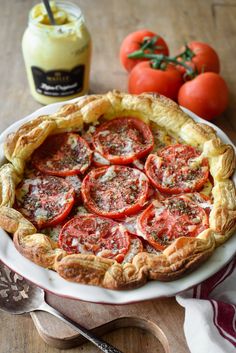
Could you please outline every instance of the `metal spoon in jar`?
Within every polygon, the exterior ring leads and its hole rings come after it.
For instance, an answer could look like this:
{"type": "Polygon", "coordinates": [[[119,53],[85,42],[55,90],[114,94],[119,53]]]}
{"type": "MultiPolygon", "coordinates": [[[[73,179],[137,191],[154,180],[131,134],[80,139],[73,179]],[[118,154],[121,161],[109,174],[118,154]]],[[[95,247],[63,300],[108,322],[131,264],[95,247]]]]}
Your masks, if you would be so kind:
{"type": "Polygon", "coordinates": [[[12,271],[2,263],[0,261],[0,310],[13,314],[20,314],[29,313],[33,311],[45,311],[55,316],[75,330],[105,353],[123,353],[96,336],[88,330],[64,315],[46,303],[45,298],[45,294],[43,290],[35,286],[19,275],[12,271]]]}
{"type": "Polygon", "coordinates": [[[52,25],[56,25],[56,23],[51,9],[50,4],[48,0],[43,0],[44,5],[48,14],[50,21],[52,25]]]}

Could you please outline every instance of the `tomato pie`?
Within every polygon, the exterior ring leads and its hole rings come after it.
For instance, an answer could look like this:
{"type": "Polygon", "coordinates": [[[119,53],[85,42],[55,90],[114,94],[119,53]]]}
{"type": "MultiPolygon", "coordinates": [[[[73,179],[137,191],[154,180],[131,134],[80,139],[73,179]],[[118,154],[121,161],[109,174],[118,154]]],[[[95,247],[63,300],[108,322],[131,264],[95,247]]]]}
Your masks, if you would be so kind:
{"type": "Polygon", "coordinates": [[[235,168],[235,155],[233,146],[223,143],[212,128],[208,125],[197,123],[179,108],[177,104],[162,96],[146,94],[132,95],[114,91],[106,94],[86,96],[63,106],[56,113],[39,117],[26,123],[7,137],[4,147],[5,155],[8,161],[0,168],[0,226],[12,235],[14,244],[20,253],[37,264],[56,271],[66,280],[113,289],[126,289],[138,287],[150,280],[170,281],[178,278],[193,270],[210,257],[214,250],[232,235],[236,227],[236,200],[234,183],[231,178],[235,168]]]}

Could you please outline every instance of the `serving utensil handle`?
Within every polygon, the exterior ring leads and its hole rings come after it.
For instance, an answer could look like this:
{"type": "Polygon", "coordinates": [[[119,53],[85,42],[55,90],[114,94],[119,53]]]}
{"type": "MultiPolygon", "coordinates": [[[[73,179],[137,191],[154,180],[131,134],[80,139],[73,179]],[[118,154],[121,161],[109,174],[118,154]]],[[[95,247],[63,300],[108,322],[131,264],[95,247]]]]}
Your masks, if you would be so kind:
{"type": "Polygon", "coordinates": [[[122,352],[95,335],[89,330],[88,330],[79,324],[69,318],[52,307],[45,302],[40,305],[40,307],[36,310],[48,312],[61,320],[65,323],[72,328],[76,330],[84,337],[96,346],[102,351],[105,353],[124,353],[122,352]]]}
{"type": "Polygon", "coordinates": [[[56,25],[56,23],[50,6],[49,0],[43,0],[44,5],[48,14],[50,21],[52,25],[56,25]]]}

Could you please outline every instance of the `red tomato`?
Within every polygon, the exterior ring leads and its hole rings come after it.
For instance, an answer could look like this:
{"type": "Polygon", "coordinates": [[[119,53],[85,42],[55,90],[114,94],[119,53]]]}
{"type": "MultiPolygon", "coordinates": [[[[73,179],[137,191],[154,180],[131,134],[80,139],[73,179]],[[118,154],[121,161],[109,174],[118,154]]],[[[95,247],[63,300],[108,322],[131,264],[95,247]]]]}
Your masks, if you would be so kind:
{"type": "MultiPolygon", "coordinates": [[[[210,46],[208,44],[196,41],[194,41],[187,44],[187,45],[191,50],[194,54],[194,55],[189,62],[185,63],[189,65],[196,69],[198,73],[208,72],[212,72],[219,73],[220,71],[220,63],[219,58],[215,50],[210,46]]],[[[185,68],[180,66],[179,65],[179,70],[180,68],[181,72],[185,72],[185,68]]],[[[185,48],[181,48],[180,52],[183,52],[185,48]]],[[[180,61],[182,60],[180,57],[180,61]]]]}
{"type": "Polygon", "coordinates": [[[151,154],[147,158],[145,166],[146,173],[153,185],[157,187],[159,191],[170,194],[175,194],[200,190],[208,178],[209,170],[208,161],[204,158],[197,168],[193,161],[201,154],[194,147],[186,145],[176,144],[178,145],[172,145],[165,147],[157,152],[157,155],[151,154]]]}
{"type": "Polygon", "coordinates": [[[183,236],[188,237],[195,237],[209,227],[209,222],[208,217],[204,209],[203,209],[185,195],[178,196],[172,197],[160,202],[156,202],[150,205],[141,215],[138,219],[138,225],[140,233],[156,250],[163,250],[175,239],[183,236]]]}
{"type": "Polygon", "coordinates": [[[177,100],[178,92],[180,88],[183,83],[181,75],[179,71],[171,64],[167,65],[166,70],[156,69],[152,68],[150,62],[141,62],[133,69],[129,75],[128,82],[128,91],[133,94],[138,94],[146,92],[153,92],[158,93],[167,97],[174,100],[177,100]]]}
{"type": "Polygon", "coordinates": [[[83,173],[87,170],[91,163],[92,156],[92,152],[89,147],[86,141],[77,134],[75,133],[62,133],[57,135],[49,136],[44,142],[34,153],[32,157],[32,162],[37,169],[44,173],[51,175],[61,176],[65,176],[79,174],[83,173]]]}
{"type": "Polygon", "coordinates": [[[143,207],[147,199],[149,188],[149,183],[146,175],[137,169],[124,166],[117,166],[105,167],[94,169],[86,175],[82,183],[82,195],[85,206],[88,210],[99,215],[111,218],[123,218],[124,216],[136,213],[143,207]]]}
{"type": "Polygon", "coordinates": [[[52,176],[45,176],[43,177],[37,177],[30,179],[26,179],[16,188],[16,208],[39,229],[56,225],[66,218],[73,206],[74,202],[74,189],[65,181],[61,178],[52,176]]]}
{"type": "Polygon", "coordinates": [[[120,60],[122,64],[127,71],[131,71],[135,65],[142,61],[146,61],[148,59],[134,59],[128,58],[128,54],[130,54],[135,51],[140,50],[141,47],[144,43],[145,39],[150,38],[154,38],[152,37],[158,36],[158,39],[154,45],[154,46],[158,46],[159,48],[152,50],[146,50],[145,52],[160,54],[169,55],[169,50],[167,45],[163,38],[156,34],[145,29],[141,30],[139,30],[135,32],[130,33],[123,41],[121,45],[120,52],[120,60]]]}
{"type": "Polygon", "coordinates": [[[227,108],[229,97],[228,88],[223,78],[219,75],[215,73],[208,72],[199,75],[192,80],[185,83],[180,89],[178,96],[178,103],[182,106],[190,110],[201,117],[207,120],[211,120],[215,117],[219,116],[227,108]]]}
{"type": "Polygon", "coordinates": [[[154,143],[154,139],[149,126],[139,119],[131,117],[124,117],[120,118],[116,118],[101,125],[96,131],[93,137],[93,142],[95,150],[99,153],[107,160],[114,164],[128,164],[147,155],[152,150],[154,143]]]}
{"type": "Polygon", "coordinates": [[[103,257],[116,259],[119,263],[123,261],[124,257],[128,250],[130,245],[130,239],[127,231],[118,223],[112,220],[104,218],[91,214],[85,214],[73,218],[64,225],[59,236],[59,246],[69,254],[76,253],[81,253],[92,254],[103,257]]]}

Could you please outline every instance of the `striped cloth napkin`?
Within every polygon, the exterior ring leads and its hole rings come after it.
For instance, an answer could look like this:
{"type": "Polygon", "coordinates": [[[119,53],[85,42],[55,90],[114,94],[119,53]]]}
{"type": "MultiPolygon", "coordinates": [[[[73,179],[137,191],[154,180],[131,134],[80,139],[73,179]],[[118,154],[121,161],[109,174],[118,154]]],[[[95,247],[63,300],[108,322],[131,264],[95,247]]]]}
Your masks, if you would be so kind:
{"type": "Polygon", "coordinates": [[[185,315],[184,330],[188,346],[191,353],[236,353],[236,257],[217,273],[205,281],[195,287],[176,296],[178,303],[185,308],[185,315]]]}

